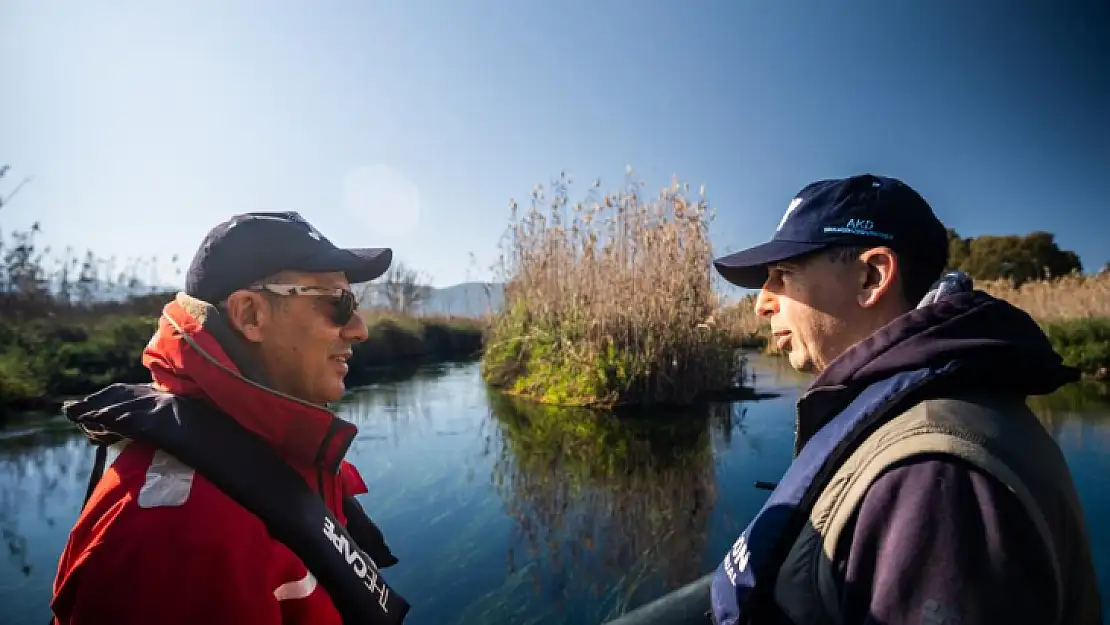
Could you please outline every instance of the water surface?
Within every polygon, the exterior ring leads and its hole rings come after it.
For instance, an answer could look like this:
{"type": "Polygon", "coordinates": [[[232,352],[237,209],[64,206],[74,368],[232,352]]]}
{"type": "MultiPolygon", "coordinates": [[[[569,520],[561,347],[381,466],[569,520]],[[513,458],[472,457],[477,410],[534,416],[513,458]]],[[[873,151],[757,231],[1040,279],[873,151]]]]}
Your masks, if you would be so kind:
{"type": "MultiPolygon", "coordinates": [[[[361,427],[349,456],[366,478],[370,491],[362,500],[401,562],[385,572],[390,583],[414,604],[407,622],[415,625],[461,623],[598,623],[710,571],[768,495],[753,487],[753,480],[777,480],[790,461],[794,400],[809,377],[791,372],[780,360],[754,358],[757,390],[779,394],[769,399],[715,405],[706,409],[654,419],[583,418],[490,395],[480,382],[476,364],[427,366],[351,393],[341,412],[361,427]]],[[[45,623],[56,561],[83,497],[92,461],[91,449],[63,420],[38,418],[12,424],[0,432],[0,623],[19,625],[45,623]]],[[[1104,597],[1110,594],[1110,407],[1075,387],[1032,403],[1067,455],[1087,513],[1104,597]]]]}

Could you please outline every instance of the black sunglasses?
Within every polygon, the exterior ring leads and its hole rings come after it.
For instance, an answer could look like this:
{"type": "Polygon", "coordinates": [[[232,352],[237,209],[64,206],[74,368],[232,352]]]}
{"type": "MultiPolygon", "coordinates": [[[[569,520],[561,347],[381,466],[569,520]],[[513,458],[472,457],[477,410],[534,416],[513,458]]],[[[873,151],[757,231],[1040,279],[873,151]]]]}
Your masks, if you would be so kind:
{"type": "Polygon", "coordinates": [[[353,292],[342,288],[331,288],[315,286],[288,284],[261,284],[250,289],[258,291],[264,290],[278,295],[287,296],[305,295],[329,298],[332,309],[331,322],[340,327],[346,326],[353,317],[358,308],[358,302],[353,292]]]}

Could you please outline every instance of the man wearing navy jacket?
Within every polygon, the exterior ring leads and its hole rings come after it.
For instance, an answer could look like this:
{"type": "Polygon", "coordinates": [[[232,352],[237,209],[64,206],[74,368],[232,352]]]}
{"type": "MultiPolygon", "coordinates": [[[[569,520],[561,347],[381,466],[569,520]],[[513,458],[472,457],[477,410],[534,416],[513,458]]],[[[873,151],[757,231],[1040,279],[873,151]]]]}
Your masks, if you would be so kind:
{"type": "Polygon", "coordinates": [[[947,232],[926,201],[904,182],[887,177],[864,175],[810,183],[791,201],[771,242],[715,260],[717,271],[732,284],[759,290],[755,311],[770,323],[774,342],[796,369],[815,372],[816,378],[797,403],[795,459],[772,494],[713,574],[710,611],[719,625],[783,623],[980,625],[985,623],[1096,625],[1102,622],[1100,602],[1082,511],[1061,451],[1024,403],[1027,396],[1050,393],[1079,377],[1075,370],[1065,366],[1035,322],[1023,311],[973,288],[968,277],[954,272],[939,280],[947,261],[947,232]]]}

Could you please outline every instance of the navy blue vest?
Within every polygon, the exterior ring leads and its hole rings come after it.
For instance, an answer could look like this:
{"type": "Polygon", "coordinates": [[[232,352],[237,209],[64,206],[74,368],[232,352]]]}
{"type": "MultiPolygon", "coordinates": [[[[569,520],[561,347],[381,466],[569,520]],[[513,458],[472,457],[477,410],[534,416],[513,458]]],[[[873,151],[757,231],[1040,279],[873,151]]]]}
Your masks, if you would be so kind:
{"type": "Polygon", "coordinates": [[[953,370],[953,363],[940,369],[925,368],[899,373],[869,385],[850,404],[818,430],[801,450],[759,512],[740,536],[714,573],[710,590],[712,614],[719,625],[739,625],[750,622],[754,610],[767,605],[763,601],[771,601],[778,571],[822,490],[835,471],[857,445],[892,411],[906,406],[906,402],[920,400],[922,388],[953,370]]]}

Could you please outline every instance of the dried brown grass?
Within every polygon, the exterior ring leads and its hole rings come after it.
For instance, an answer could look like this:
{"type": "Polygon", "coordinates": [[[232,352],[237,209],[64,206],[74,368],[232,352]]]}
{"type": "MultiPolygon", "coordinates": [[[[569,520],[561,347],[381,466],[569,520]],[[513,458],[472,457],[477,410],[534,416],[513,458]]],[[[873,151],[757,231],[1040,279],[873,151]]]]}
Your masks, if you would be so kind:
{"type": "Polygon", "coordinates": [[[522,212],[514,201],[498,269],[506,286],[501,311],[493,320],[483,360],[484,379],[511,392],[550,403],[581,405],[689,403],[702,391],[729,385],[736,366],[724,331],[707,321],[720,305],[713,287],[712,248],[707,231],[712,214],[703,193],[694,200],[687,195],[688,187],[675,182],[653,199],[646,198],[640,184],[630,181],[619,191],[598,197],[599,180],[593,184],[585,201],[571,205],[568,198],[569,179],[563,174],[547,190],[537,186],[528,207],[522,212]]]}
{"type": "Polygon", "coordinates": [[[1004,300],[1024,310],[1039,321],[1065,320],[1092,317],[1110,317],[1110,272],[1092,276],[1073,275],[1056,279],[1027,282],[1016,289],[1011,281],[978,282],[976,287],[994,296],[1004,300]]]}

